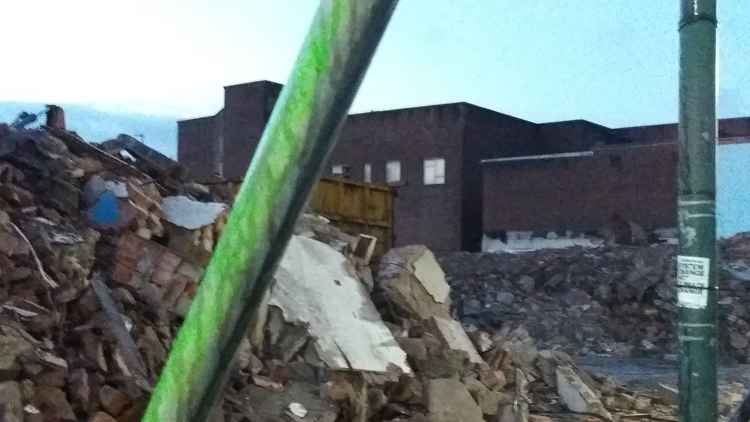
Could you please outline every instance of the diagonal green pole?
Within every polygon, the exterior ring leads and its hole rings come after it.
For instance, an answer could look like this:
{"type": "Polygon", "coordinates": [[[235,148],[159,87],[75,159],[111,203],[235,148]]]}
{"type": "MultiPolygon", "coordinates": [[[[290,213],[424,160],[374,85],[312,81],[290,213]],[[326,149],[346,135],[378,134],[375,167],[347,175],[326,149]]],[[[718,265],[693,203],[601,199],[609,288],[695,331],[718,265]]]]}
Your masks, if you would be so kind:
{"type": "Polygon", "coordinates": [[[717,420],[717,275],[715,192],[717,122],[716,117],[716,12],[717,0],[681,0],[680,41],[679,123],[678,219],[680,236],[679,253],[677,261],[678,333],[680,349],[680,420],[686,422],[713,422],[717,420]]]}
{"type": "Polygon", "coordinates": [[[335,142],[360,83],[398,0],[322,0],[290,78],[279,98],[237,197],[227,224],[201,282],[200,287],[186,318],[171,348],[170,354],[142,420],[149,422],[195,422],[205,421],[223,388],[233,356],[251,318],[268,287],[277,264],[293,231],[293,226],[335,142]]]}

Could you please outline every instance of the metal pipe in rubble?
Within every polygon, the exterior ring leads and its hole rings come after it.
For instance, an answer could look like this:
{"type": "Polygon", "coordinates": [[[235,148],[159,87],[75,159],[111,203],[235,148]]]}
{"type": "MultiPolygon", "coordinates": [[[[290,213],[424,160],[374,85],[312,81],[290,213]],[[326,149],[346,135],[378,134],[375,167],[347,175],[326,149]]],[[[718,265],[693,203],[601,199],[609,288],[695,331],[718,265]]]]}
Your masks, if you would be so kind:
{"type": "Polygon", "coordinates": [[[715,195],[716,189],[716,146],[717,132],[716,109],[716,0],[681,0],[679,78],[679,116],[678,219],[680,239],[677,262],[678,334],[680,350],[680,420],[688,422],[712,422],[717,420],[717,272],[715,195]]]}
{"type": "Polygon", "coordinates": [[[335,142],[360,83],[396,5],[398,0],[322,0],[287,84],[282,91],[246,175],[225,228],[185,320],[171,348],[170,354],[142,420],[148,422],[205,421],[222,392],[235,352],[253,314],[269,286],[275,269],[293,232],[293,227],[335,142]]]}

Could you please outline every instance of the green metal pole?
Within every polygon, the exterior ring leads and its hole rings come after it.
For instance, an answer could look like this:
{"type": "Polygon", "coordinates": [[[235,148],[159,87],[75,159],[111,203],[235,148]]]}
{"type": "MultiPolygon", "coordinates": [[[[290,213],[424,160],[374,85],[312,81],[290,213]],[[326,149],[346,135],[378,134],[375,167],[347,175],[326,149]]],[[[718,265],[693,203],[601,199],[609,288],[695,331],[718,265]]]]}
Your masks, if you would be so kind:
{"type": "Polygon", "coordinates": [[[278,262],[292,233],[295,222],[335,142],[360,83],[398,0],[322,0],[292,73],[279,98],[245,178],[226,226],[201,282],[200,287],[184,322],[171,348],[170,354],[142,420],[149,422],[186,422],[205,421],[224,386],[233,356],[251,318],[269,285],[278,262]]]}
{"type": "Polygon", "coordinates": [[[717,268],[715,200],[717,122],[716,117],[716,0],[681,0],[680,41],[679,123],[678,218],[680,237],[677,261],[678,331],[680,350],[680,420],[687,422],[715,422],[717,418],[717,268]]]}

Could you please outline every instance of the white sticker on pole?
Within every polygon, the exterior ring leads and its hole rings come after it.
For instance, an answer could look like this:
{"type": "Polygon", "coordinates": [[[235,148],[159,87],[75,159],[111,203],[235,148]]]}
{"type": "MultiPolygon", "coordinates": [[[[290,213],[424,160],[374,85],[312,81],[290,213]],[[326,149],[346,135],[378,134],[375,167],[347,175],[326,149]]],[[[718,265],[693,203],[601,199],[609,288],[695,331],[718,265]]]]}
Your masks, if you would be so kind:
{"type": "Polygon", "coordinates": [[[710,268],[710,259],[704,257],[682,256],[677,256],[677,264],[678,306],[686,308],[697,309],[704,309],[707,305],[710,268]]]}

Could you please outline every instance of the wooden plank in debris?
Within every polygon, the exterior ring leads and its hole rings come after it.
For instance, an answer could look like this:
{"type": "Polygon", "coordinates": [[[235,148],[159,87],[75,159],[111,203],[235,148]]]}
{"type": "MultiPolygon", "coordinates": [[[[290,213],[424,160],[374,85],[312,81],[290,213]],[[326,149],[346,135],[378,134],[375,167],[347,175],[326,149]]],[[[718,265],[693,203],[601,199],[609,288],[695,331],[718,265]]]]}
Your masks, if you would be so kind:
{"type": "Polygon", "coordinates": [[[126,327],[125,323],[117,308],[108,288],[101,279],[101,275],[97,273],[91,280],[91,284],[98,299],[108,319],[112,333],[123,353],[122,357],[131,373],[138,379],[147,385],[145,364],[134,341],[126,327]]]}

